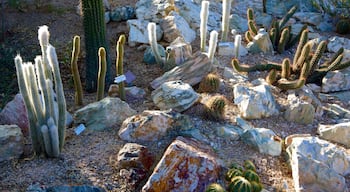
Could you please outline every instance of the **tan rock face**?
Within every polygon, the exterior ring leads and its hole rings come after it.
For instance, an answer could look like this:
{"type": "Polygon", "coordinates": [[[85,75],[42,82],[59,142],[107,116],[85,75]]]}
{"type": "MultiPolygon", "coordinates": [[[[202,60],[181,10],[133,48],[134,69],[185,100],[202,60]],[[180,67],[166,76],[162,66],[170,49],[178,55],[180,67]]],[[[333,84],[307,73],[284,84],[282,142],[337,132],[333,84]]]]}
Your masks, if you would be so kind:
{"type": "Polygon", "coordinates": [[[219,159],[214,156],[212,149],[208,146],[195,140],[182,137],[177,137],[176,140],[171,143],[146,183],[141,190],[144,192],[169,191],[204,191],[209,184],[216,181],[224,165],[219,159]]]}

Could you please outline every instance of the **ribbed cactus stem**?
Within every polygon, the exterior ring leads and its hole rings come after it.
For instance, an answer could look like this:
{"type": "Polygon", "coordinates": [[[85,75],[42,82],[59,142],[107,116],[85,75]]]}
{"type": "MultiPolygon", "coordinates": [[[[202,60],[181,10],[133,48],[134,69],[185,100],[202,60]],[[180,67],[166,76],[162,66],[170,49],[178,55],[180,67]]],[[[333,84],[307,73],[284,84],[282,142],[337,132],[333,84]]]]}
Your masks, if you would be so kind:
{"type": "Polygon", "coordinates": [[[310,72],[311,74],[316,68],[317,67],[322,55],[325,51],[327,47],[327,42],[325,41],[321,41],[312,57],[310,63],[311,67],[310,72]]]}
{"type": "Polygon", "coordinates": [[[45,150],[48,155],[49,156],[53,156],[52,153],[52,151],[50,139],[50,134],[48,128],[48,126],[46,125],[42,125],[40,129],[41,131],[44,143],[45,150]]]}
{"type": "Polygon", "coordinates": [[[247,16],[248,20],[254,20],[254,13],[252,8],[248,8],[247,11],[247,16]]]}
{"type": "Polygon", "coordinates": [[[54,120],[51,116],[47,121],[47,125],[49,130],[50,139],[51,143],[51,149],[53,158],[54,157],[58,157],[60,153],[59,144],[58,128],[57,127],[55,124],[54,120]]]}
{"type": "MultiPolygon", "coordinates": [[[[116,53],[117,51],[116,68],[117,69],[116,74],[118,76],[123,75],[123,65],[124,49],[124,45],[126,40],[125,39],[125,35],[121,35],[117,43],[116,53]]],[[[118,85],[119,89],[119,95],[120,99],[125,101],[125,93],[124,82],[120,82],[118,85]]]]}
{"type": "Polygon", "coordinates": [[[158,50],[158,47],[156,35],[156,24],[152,22],[151,21],[148,25],[148,36],[150,45],[155,58],[158,65],[159,64],[162,68],[164,64],[162,59],[158,50]]]}
{"type": "Polygon", "coordinates": [[[297,61],[301,54],[303,48],[306,43],[307,43],[308,39],[308,30],[304,30],[301,35],[298,46],[297,45],[297,49],[293,60],[293,64],[294,66],[297,62],[297,61]]]}
{"type": "Polygon", "coordinates": [[[296,12],[297,8],[297,6],[293,6],[281,20],[279,23],[279,27],[281,30],[284,26],[294,14],[296,12]]]}
{"type": "Polygon", "coordinates": [[[286,45],[289,40],[290,36],[290,32],[288,28],[284,28],[286,29],[283,29],[278,45],[278,51],[279,53],[283,53],[285,49],[286,45]]]}
{"type": "Polygon", "coordinates": [[[252,36],[255,36],[258,32],[257,27],[256,29],[255,22],[252,20],[248,20],[248,27],[250,32],[252,36]]]}
{"type": "Polygon", "coordinates": [[[65,134],[66,126],[65,128],[66,116],[66,104],[63,87],[62,80],[60,74],[59,64],[57,58],[56,52],[54,47],[50,45],[47,50],[48,57],[49,63],[50,64],[53,71],[53,75],[54,79],[56,96],[57,100],[58,108],[58,119],[55,119],[58,130],[59,140],[60,150],[62,150],[64,144],[65,138],[65,134]]]}
{"type": "Polygon", "coordinates": [[[290,75],[291,73],[290,62],[291,61],[287,58],[283,60],[282,64],[282,68],[281,77],[287,79],[290,75]]]}
{"type": "Polygon", "coordinates": [[[229,19],[230,15],[231,5],[232,0],[223,0],[223,7],[222,24],[222,34],[221,41],[226,43],[228,35],[229,31],[229,19]]]}
{"type": "Polygon", "coordinates": [[[46,51],[48,46],[49,46],[49,39],[50,35],[48,30],[48,26],[44,25],[42,26],[40,26],[38,32],[38,37],[39,43],[41,47],[42,57],[43,66],[45,74],[45,78],[48,79],[52,80],[52,76],[51,69],[49,69],[48,60],[46,51]]]}
{"type": "Polygon", "coordinates": [[[201,38],[200,48],[201,52],[205,52],[206,42],[207,27],[209,8],[209,1],[202,1],[202,5],[200,15],[201,22],[200,25],[200,40],[201,38]]]}
{"type": "Polygon", "coordinates": [[[234,52],[235,58],[239,59],[240,58],[240,54],[241,38],[242,38],[241,35],[237,35],[235,36],[234,47],[234,52]]]}
{"type": "Polygon", "coordinates": [[[75,92],[75,104],[79,106],[81,106],[83,103],[83,93],[81,81],[77,62],[79,57],[80,51],[80,36],[74,36],[73,41],[73,45],[71,63],[71,70],[73,77],[75,92]]]}
{"type": "Polygon", "coordinates": [[[210,34],[209,44],[208,53],[209,60],[212,62],[214,61],[214,57],[216,50],[218,39],[218,32],[214,30],[210,34]]]}
{"type": "Polygon", "coordinates": [[[106,69],[106,52],[104,48],[102,47],[100,47],[98,51],[99,61],[98,81],[97,88],[97,101],[99,101],[103,98],[104,94],[105,81],[106,69]]]}

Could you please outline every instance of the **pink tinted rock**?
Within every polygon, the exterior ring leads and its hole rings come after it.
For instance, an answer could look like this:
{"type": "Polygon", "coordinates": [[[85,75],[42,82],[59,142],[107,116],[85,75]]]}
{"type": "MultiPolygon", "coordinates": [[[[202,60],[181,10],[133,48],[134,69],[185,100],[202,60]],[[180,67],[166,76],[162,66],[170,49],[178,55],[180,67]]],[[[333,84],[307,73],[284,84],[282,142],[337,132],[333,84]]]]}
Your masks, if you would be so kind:
{"type": "Polygon", "coordinates": [[[218,179],[224,165],[222,161],[217,158],[211,148],[211,147],[196,140],[182,137],[177,137],[176,140],[171,143],[163,155],[163,156],[155,168],[152,174],[142,189],[143,192],[170,191],[186,191],[190,192],[195,191],[205,191],[206,186],[214,182],[218,179]]]}
{"type": "Polygon", "coordinates": [[[13,124],[17,125],[21,128],[23,135],[27,136],[29,132],[29,123],[27,115],[27,112],[24,103],[23,98],[21,94],[17,94],[13,100],[6,104],[4,108],[0,113],[1,124],[13,124]]]}

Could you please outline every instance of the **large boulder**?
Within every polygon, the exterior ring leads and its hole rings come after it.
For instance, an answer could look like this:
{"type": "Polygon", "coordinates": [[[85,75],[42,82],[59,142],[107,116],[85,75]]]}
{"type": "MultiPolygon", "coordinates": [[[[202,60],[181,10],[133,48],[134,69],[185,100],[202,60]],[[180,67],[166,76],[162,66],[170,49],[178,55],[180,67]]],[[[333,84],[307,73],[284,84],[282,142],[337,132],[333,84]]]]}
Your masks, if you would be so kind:
{"type": "Polygon", "coordinates": [[[258,119],[275,115],[277,115],[279,111],[275,100],[268,85],[260,85],[253,87],[249,87],[245,84],[236,84],[234,87],[234,103],[239,107],[241,117],[248,119],[258,119]]]}
{"type": "Polygon", "coordinates": [[[350,148],[350,122],[344,122],[346,123],[341,123],[333,125],[319,125],[318,130],[319,133],[321,138],[331,141],[339,143],[344,145],[349,148],[350,148]]]}
{"type": "Polygon", "coordinates": [[[344,176],[350,173],[350,156],[345,149],[337,146],[324,140],[322,140],[316,137],[294,137],[289,141],[290,145],[286,148],[289,155],[292,170],[292,174],[295,188],[298,192],[302,189],[306,191],[325,191],[344,192],[348,192],[349,190],[346,185],[344,176]]]}
{"type": "Polygon", "coordinates": [[[183,37],[186,42],[190,43],[195,40],[196,36],[196,34],[194,30],[192,30],[186,20],[176,12],[172,11],[170,14],[163,19],[160,26],[164,32],[163,39],[169,43],[173,41],[177,38],[179,37],[183,37]]]}
{"type": "Polygon", "coordinates": [[[199,191],[205,191],[206,186],[214,182],[219,178],[224,166],[223,162],[216,157],[215,156],[210,146],[207,145],[195,140],[182,137],[177,137],[177,139],[171,143],[156,166],[152,174],[142,189],[142,191],[186,191],[190,192],[199,191]]]}
{"type": "Polygon", "coordinates": [[[155,155],[150,152],[147,147],[136,143],[126,143],[119,151],[116,158],[116,165],[117,167],[122,169],[122,168],[126,169],[131,168],[135,168],[143,170],[145,172],[149,171],[154,162],[155,156],[155,155]]]}
{"type": "MultiPolygon", "coordinates": [[[[144,20],[130,19],[132,20],[128,20],[127,23],[129,31],[128,42],[129,46],[133,47],[137,45],[139,43],[148,44],[149,42],[148,33],[148,29],[147,31],[149,21],[144,20]]],[[[157,25],[156,28],[156,35],[157,41],[158,41],[162,39],[163,32],[161,29],[159,25],[157,25]]]]}
{"type": "Polygon", "coordinates": [[[347,50],[350,50],[350,39],[343,37],[333,36],[328,39],[329,43],[328,41],[327,47],[328,51],[334,53],[338,51],[342,47],[347,50]]]}
{"type": "Polygon", "coordinates": [[[192,87],[188,84],[179,80],[177,81],[171,81],[163,83],[160,87],[153,91],[151,95],[152,99],[156,106],[160,108],[161,110],[165,110],[172,109],[176,111],[181,112],[189,108],[195,103],[197,102],[199,98],[199,94],[194,91],[192,87]]]}
{"type": "Polygon", "coordinates": [[[201,52],[196,52],[193,56],[181,65],[175,67],[161,76],[157,78],[151,82],[151,88],[156,89],[164,83],[170,81],[180,80],[184,83],[188,83],[192,86],[198,84],[202,79],[204,77],[213,70],[213,65],[206,54],[201,52]]]}
{"type": "Polygon", "coordinates": [[[13,159],[18,158],[21,156],[24,150],[24,140],[23,135],[20,128],[16,125],[0,125],[0,162],[13,159]]]}
{"type": "Polygon", "coordinates": [[[322,80],[322,87],[321,92],[326,93],[330,92],[343,91],[350,90],[350,70],[348,69],[343,69],[345,70],[336,71],[332,71],[328,72],[324,78],[322,80]]]}
{"type": "Polygon", "coordinates": [[[314,106],[310,103],[302,100],[297,97],[288,97],[288,99],[289,105],[285,108],[287,108],[285,112],[284,113],[284,118],[288,121],[304,124],[309,124],[313,122],[315,114],[315,110],[314,106]]]}
{"type": "Polygon", "coordinates": [[[173,111],[165,111],[149,110],[145,110],[140,114],[127,118],[123,123],[120,129],[118,134],[120,138],[126,141],[134,142],[139,141],[156,141],[160,139],[165,136],[170,130],[174,130],[178,128],[181,129],[187,129],[191,127],[191,122],[185,116],[173,111]]]}
{"type": "Polygon", "coordinates": [[[107,97],[99,101],[89,104],[82,108],[77,111],[74,115],[74,122],[77,124],[85,124],[86,128],[92,130],[97,130],[99,131],[114,127],[114,126],[119,125],[127,118],[136,114],[136,111],[129,107],[127,103],[123,101],[118,98],[111,97],[107,97]]]}

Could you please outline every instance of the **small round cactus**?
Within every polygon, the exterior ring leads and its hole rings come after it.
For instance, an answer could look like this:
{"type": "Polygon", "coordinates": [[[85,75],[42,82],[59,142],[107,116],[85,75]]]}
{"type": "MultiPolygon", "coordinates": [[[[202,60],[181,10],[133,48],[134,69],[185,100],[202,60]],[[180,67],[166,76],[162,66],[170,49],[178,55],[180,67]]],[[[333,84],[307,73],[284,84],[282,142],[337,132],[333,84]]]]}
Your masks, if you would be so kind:
{"type": "Polygon", "coordinates": [[[249,160],[245,160],[244,163],[244,165],[243,165],[246,170],[251,170],[255,172],[256,172],[256,168],[253,162],[249,160]]]}
{"type": "Polygon", "coordinates": [[[227,181],[231,181],[235,176],[243,176],[243,174],[241,170],[233,168],[233,169],[228,170],[228,172],[226,174],[225,178],[227,181]]]}
{"type": "Polygon", "coordinates": [[[212,97],[205,103],[204,116],[209,119],[212,120],[218,121],[224,119],[225,106],[226,106],[227,99],[223,96],[218,95],[212,97]]]}
{"type": "Polygon", "coordinates": [[[247,171],[246,169],[243,173],[243,175],[248,181],[252,182],[253,181],[259,183],[260,183],[260,178],[255,171],[247,169],[247,171]]]}
{"type": "Polygon", "coordinates": [[[225,190],[220,184],[216,183],[211,183],[213,184],[210,184],[207,188],[205,192],[225,192],[225,190]]]}
{"type": "Polygon", "coordinates": [[[212,73],[209,73],[208,75],[203,78],[199,85],[199,89],[198,90],[199,92],[214,93],[218,91],[219,89],[220,82],[220,78],[216,74],[212,73]]]}
{"type": "Polygon", "coordinates": [[[336,25],[336,32],[340,34],[349,34],[350,32],[350,19],[342,19],[338,21],[336,25]]]}
{"type": "Polygon", "coordinates": [[[232,179],[230,185],[229,183],[228,191],[231,192],[250,192],[252,191],[252,187],[251,184],[248,180],[241,176],[237,176],[232,179]]]}
{"type": "Polygon", "coordinates": [[[252,192],[258,192],[262,191],[263,187],[261,183],[258,183],[254,181],[249,182],[251,183],[252,188],[252,192]]]}

